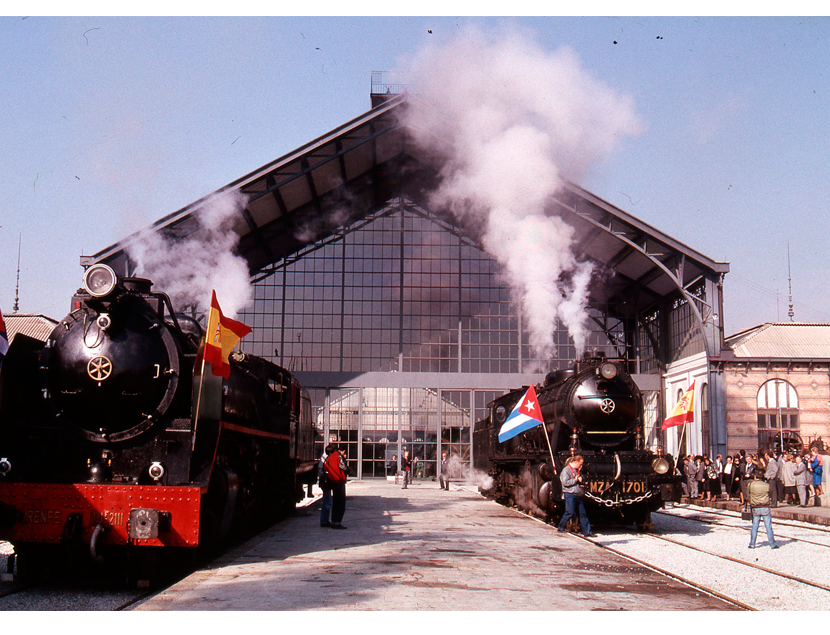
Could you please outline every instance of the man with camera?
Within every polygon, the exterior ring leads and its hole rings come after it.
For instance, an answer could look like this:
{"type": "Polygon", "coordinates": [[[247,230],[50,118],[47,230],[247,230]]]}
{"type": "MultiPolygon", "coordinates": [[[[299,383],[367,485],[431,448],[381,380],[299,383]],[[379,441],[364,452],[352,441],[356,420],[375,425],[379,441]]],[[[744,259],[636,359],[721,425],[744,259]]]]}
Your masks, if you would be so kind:
{"type": "Polygon", "coordinates": [[[779,548],[775,541],[772,528],[770,504],[770,488],[769,484],[763,481],[759,472],[756,470],[753,474],[748,487],[749,499],[749,503],[752,513],[752,527],[749,548],[754,549],[756,545],[757,534],[761,519],[763,519],[769,545],[773,549],[779,548]]]}

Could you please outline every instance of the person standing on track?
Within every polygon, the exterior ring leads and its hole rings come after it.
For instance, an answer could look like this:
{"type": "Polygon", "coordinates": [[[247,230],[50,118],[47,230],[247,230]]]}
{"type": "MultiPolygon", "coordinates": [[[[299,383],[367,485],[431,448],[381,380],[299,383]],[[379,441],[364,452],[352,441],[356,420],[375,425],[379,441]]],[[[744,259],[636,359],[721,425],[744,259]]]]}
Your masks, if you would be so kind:
{"type": "Polygon", "coordinates": [[[770,485],[761,479],[760,471],[754,471],[752,479],[748,485],[749,501],[750,507],[752,511],[752,525],[749,548],[754,549],[756,545],[756,540],[759,526],[761,519],[763,519],[769,545],[773,550],[778,548],[773,534],[771,517],[770,502],[770,485]]]}
{"type": "Polygon", "coordinates": [[[582,456],[577,455],[568,459],[567,465],[562,471],[560,477],[565,505],[565,513],[558,526],[558,532],[564,532],[568,521],[578,512],[580,528],[585,537],[595,537],[585,510],[583,496],[584,492],[582,486],[583,478],[580,473],[584,460],[582,456]]]}

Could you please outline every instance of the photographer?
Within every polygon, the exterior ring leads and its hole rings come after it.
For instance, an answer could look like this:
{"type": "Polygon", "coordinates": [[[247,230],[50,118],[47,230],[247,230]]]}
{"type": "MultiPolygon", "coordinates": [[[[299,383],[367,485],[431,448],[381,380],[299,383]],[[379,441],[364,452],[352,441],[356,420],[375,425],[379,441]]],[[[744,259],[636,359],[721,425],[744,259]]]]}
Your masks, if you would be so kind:
{"type": "Polygon", "coordinates": [[[756,546],[756,540],[760,521],[763,519],[769,545],[772,549],[778,549],[773,533],[772,526],[770,506],[770,485],[762,480],[760,471],[755,471],[748,487],[749,501],[750,507],[752,511],[752,525],[749,548],[753,550],[756,546]]]}
{"type": "Polygon", "coordinates": [[[584,492],[582,486],[583,478],[580,473],[585,459],[581,456],[575,456],[568,459],[566,466],[562,471],[560,477],[565,504],[565,513],[558,526],[558,532],[564,532],[568,521],[573,517],[578,509],[580,528],[584,536],[589,537],[595,536],[592,530],[585,510],[583,496],[584,492]]]}

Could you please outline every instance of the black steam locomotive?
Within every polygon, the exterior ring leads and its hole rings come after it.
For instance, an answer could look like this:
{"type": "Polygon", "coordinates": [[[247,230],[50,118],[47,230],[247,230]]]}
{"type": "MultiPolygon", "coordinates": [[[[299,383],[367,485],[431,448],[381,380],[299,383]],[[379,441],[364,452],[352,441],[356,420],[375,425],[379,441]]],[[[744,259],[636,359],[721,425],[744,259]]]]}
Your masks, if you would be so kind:
{"type": "Polygon", "coordinates": [[[654,453],[646,448],[643,433],[643,399],[639,389],[621,361],[607,359],[599,354],[589,354],[569,368],[548,373],[544,383],[535,388],[544,423],[501,443],[498,439],[500,429],[529,387],[513,391],[488,404],[489,416],[476,423],[474,431],[474,466],[492,477],[492,485],[481,492],[506,504],[511,504],[549,518],[561,517],[564,507],[559,476],[568,458],[577,454],[584,457],[583,475],[586,505],[590,515],[618,522],[635,523],[639,528],[650,524],[650,513],[662,507],[665,501],[680,501],[681,478],[674,475],[674,463],[671,456],[654,453]]]}
{"type": "Polygon", "coordinates": [[[96,265],[85,271],[84,286],[72,299],[72,309],[44,343],[18,333],[0,369],[0,538],[13,543],[21,564],[59,546],[61,552],[80,545],[97,560],[129,551],[135,560],[150,552],[201,546],[216,546],[238,529],[264,525],[292,510],[316,475],[313,453],[314,430],[308,394],[288,371],[265,360],[239,352],[231,353],[229,378],[217,376],[203,358],[203,329],[195,319],[175,313],[167,295],[151,291],[152,282],[138,278],[119,279],[107,265],[96,265]]]}

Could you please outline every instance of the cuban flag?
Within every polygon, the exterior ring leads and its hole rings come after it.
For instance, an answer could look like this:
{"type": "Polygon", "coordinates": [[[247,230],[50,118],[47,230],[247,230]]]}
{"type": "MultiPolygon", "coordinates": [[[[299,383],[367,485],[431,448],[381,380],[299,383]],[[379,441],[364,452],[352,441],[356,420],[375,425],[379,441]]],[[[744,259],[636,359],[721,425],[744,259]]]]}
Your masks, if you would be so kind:
{"type": "Polygon", "coordinates": [[[534,386],[532,384],[525,394],[515,407],[502,426],[499,433],[498,440],[501,443],[519,434],[544,423],[534,386]]]}
{"type": "Polygon", "coordinates": [[[2,316],[2,312],[0,312],[0,366],[9,348],[9,344],[5,324],[2,316]]]}

